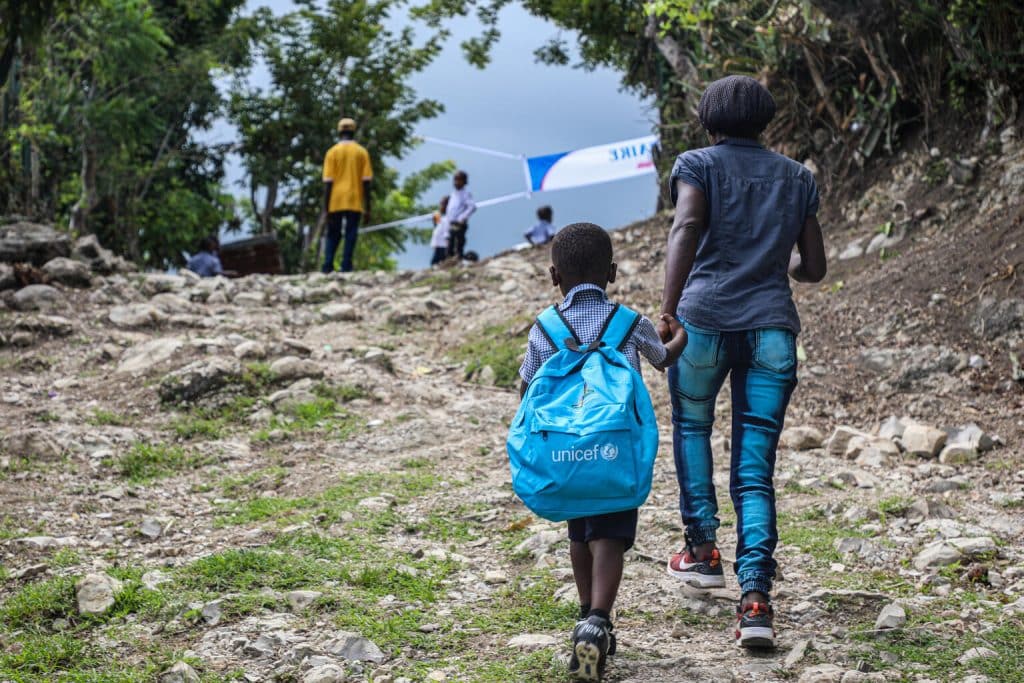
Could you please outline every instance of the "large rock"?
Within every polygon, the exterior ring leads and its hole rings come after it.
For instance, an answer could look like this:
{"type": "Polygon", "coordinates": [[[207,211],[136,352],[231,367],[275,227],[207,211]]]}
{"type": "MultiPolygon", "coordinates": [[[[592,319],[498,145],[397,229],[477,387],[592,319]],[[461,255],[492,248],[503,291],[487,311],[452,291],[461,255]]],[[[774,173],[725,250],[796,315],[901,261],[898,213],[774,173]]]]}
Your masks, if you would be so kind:
{"type": "Polygon", "coordinates": [[[938,541],[926,547],[914,558],[913,563],[914,567],[919,571],[923,571],[932,568],[950,565],[962,559],[964,555],[957,548],[944,541],[938,541]]]}
{"type": "Polygon", "coordinates": [[[56,305],[61,299],[61,292],[50,285],[40,284],[31,284],[17,291],[11,298],[11,304],[14,309],[23,311],[48,309],[56,305]]]}
{"type": "Polygon", "coordinates": [[[270,366],[269,370],[275,377],[281,380],[288,381],[306,378],[320,378],[324,376],[324,369],[317,362],[307,359],[303,359],[293,356],[285,356],[273,362],[270,366]]]}
{"type": "Polygon", "coordinates": [[[188,664],[182,661],[178,661],[171,667],[160,674],[158,679],[158,683],[199,683],[201,679],[195,670],[188,664]]]}
{"type": "Polygon", "coordinates": [[[868,441],[871,437],[867,433],[848,426],[839,426],[835,430],[826,445],[826,450],[828,454],[836,457],[844,457],[851,439],[858,438],[868,441]]]}
{"type": "Polygon", "coordinates": [[[129,272],[135,270],[135,266],[124,259],[115,255],[109,250],[101,246],[95,235],[84,235],[75,241],[72,253],[73,258],[86,264],[93,272],[105,275],[121,272],[129,272]]]}
{"type": "Polygon", "coordinates": [[[346,303],[335,303],[324,306],[320,311],[321,315],[325,320],[332,321],[354,321],[359,320],[359,315],[357,310],[352,304],[346,303]]]}
{"type": "Polygon", "coordinates": [[[927,425],[912,423],[905,428],[901,441],[903,448],[908,454],[928,458],[936,457],[946,443],[947,437],[946,432],[927,425]]]}
{"type": "Polygon", "coordinates": [[[158,391],[161,401],[169,402],[191,401],[218,390],[241,376],[241,366],[236,360],[219,357],[196,361],[165,376],[161,382],[158,391]]]}
{"type": "Polygon", "coordinates": [[[877,618],[875,624],[875,629],[881,630],[888,629],[894,629],[903,627],[907,621],[907,616],[903,606],[897,603],[890,603],[883,608],[877,618]]]}
{"type": "Polygon", "coordinates": [[[30,428],[13,431],[6,435],[0,443],[4,452],[12,456],[33,460],[53,460],[59,458],[62,453],[62,448],[58,443],[48,432],[41,429],[30,428]]]}
{"type": "Polygon", "coordinates": [[[346,672],[342,667],[336,664],[324,664],[311,669],[302,677],[302,683],[345,683],[348,679],[346,672]]]}
{"type": "Polygon", "coordinates": [[[528,633],[516,636],[510,639],[507,645],[508,647],[521,650],[525,652],[531,652],[557,645],[559,639],[547,634],[536,634],[528,633]]]}
{"type": "Polygon", "coordinates": [[[0,262],[28,262],[38,267],[55,258],[68,256],[70,251],[70,238],[68,234],[55,230],[52,226],[26,222],[18,222],[0,226],[0,262]]]}
{"type": "Polygon", "coordinates": [[[45,263],[42,269],[51,280],[71,287],[88,288],[91,284],[91,273],[89,267],[84,263],[65,257],[57,257],[45,263]]]}
{"type": "Polygon", "coordinates": [[[3,291],[17,288],[18,282],[13,266],[9,264],[0,262],[0,291],[3,291]]]}
{"type": "Polygon", "coordinates": [[[184,342],[177,338],[155,338],[133,348],[126,352],[117,368],[116,373],[136,373],[143,372],[169,359],[180,349],[184,346],[184,342]]]}
{"type": "Polygon", "coordinates": [[[795,426],[784,429],[780,436],[780,444],[785,448],[799,451],[820,448],[824,441],[824,435],[817,429],[810,426],[795,426]]]}
{"type": "Polygon", "coordinates": [[[981,298],[972,320],[973,329],[980,336],[991,339],[1001,336],[1015,330],[1024,329],[1024,299],[1016,298],[999,299],[991,296],[981,298]]]}
{"type": "Polygon", "coordinates": [[[78,581],[76,585],[76,599],[79,613],[85,615],[99,615],[104,613],[115,604],[116,595],[121,589],[121,582],[106,574],[93,573],[87,575],[78,581]]]}
{"type": "Polygon", "coordinates": [[[108,314],[109,321],[115,325],[126,328],[134,328],[160,324],[167,320],[167,316],[150,303],[137,303],[113,307],[108,314]]]}
{"type": "Polygon", "coordinates": [[[342,631],[336,633],[334,637],[324,645],[324,650],[334,656],[350,660],[367,661],[380,664],[387,658],[376,644],[356,633],[342,631]]]}

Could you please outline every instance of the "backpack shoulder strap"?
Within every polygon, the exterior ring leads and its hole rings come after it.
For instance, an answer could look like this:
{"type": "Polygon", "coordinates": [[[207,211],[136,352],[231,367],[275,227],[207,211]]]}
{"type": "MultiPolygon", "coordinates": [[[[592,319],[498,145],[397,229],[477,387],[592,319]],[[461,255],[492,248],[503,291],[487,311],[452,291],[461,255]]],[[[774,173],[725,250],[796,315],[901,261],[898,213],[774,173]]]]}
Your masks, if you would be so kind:
{"type": "Polygon", "coordinates": [[[536,319],[536,323],[556,352],[579,346],[579,341],[574,331],[561,314],[556,305],[552,305],[544,310],[536,319]]]}
{"type": "Polygon", "coordinates": [[[623,305],[617,304],[609,315],[599,336],[599,340],[604,342],[608,346],[621,351],[639,323],[641,317],[638,313],[623,305]]]}

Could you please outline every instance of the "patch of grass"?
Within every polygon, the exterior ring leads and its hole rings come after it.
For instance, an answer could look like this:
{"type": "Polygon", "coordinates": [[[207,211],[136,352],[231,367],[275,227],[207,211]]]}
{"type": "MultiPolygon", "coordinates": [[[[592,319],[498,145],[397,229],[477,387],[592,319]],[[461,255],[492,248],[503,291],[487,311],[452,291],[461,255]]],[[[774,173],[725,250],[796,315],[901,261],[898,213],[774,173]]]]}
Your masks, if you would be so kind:
{"type": "Polygon", "coordinates": [[[803,485],[794,479],[788,479],[783,488],[784,492],[795,494],[802,494],[816,496],[820,495],[821,492],[816,488],[803,485]]]}
{"type": "Polygon", "coordinates": [[[472,336],[470,341],[456,348],[451,355],[455,360],[466,363],[466,377],[470,377],[489,365],[495,373],[495,382],[496,386],[512,387],[517,379],[521,356],[525,349],[527,334],[512,334],[522,327],[526,319],[518,318],[506,323],[486,327],[483,331],[472,336]]]}
{"type": "Polygon", "coordinates": [[[463,673],[468,677],[464,680],[471,680],[477,683],[505,683],[509,681],[553,681],[566,679],[564,665],[557,660],[549,649],[544,649],[524,654],[514,654],[496,659],[480,658],[463,663],[463,673]]]}
{"type": "Polygon", "coordinates": [[[258,441],[268,441],[271,437],[271,432],[277,431],[292,432],[324,431],[334,439],[344,439],[352,435],[362,424],[361,418],[340,408],[334,399],[326,398],[318,398],[311,401],[292,406],[286,415],[274,416],[267,427],[256,434],[254,438],[258,441]]]}
{"type": "Polygon", "coordinates": [[[927,624],[919,619],[911,619],[905,629],[878,639],[867,634],[852,634],[854,639],[864,643],[868,661],[879,668],[889,668],[879,655],[884,651],[896,656],[900,662],[914,665],[914,672],[904,674],[902,678],[893,680],[913,681],[925,676],[942,680],[961,680],[971,673],[985,674],[992,681],[1020,681],[1020,653],[1024,647],[1024,627],[1019,623],[1005,623],[983,633],[944,631],[936,627],[918,628],[927,624]],[[965,652],[973,647],[986,647],[996,652],[998,656],[975,659],[962,666],[956,660],[965,652]]]}
{"type": "Polygon", "coordinates": [[[201,437],[205,439],[220,439],[223,435],[223,421],[218,419],[206,419],[193,416],[186,416],[188,417],[179,418],[174,421],[171,426],[177,436],[182,439],[191,439],[197,437],[201,437]]]}
{"type": "Polygon", "coordinates": [[[225,496],[237,497],[242,491],[252,488],[257,484],[270,482],[270,488],[277,488],[282,484],[288,472],[284,467],[272,466],[254,471],[243,476],[235,477],[226,477],[220,483],[220,487],[225,496]]]}
{"type": "Polygon", "coordinates": [[[58,618],[72,618],[76,615],[75,596],[75,577],[67,576],[61,576],[26,584],[6,599],[0,608],[0,621],[8,631],[20,628],[41,628],[58,618]]]}
{"type": "Polygon", "coordinates": [[[51,567],[64,568],[74,566],[81,562],[81,557],[79,553],[73,549],[69,548],[59,548],[50,558],[49,563],[51,567]]]}
{"type": "MultiPolygon", "coordinates": [[[[342,512],[354,510],[359,500],[388,493],[394,496],[395,504],[401,504],[436,487],[437,477],[430,471],[416,470],[412,472],[380,473],[369,473],[352,476],[316,495],[291,498],[259,497],[231,505],[226,514],[218,520],[223,524],[245,524],[283,517],[287,521],[294,521],[294,515],[304,513],[308,516],[315,515],[327,525],[339,519],[342,512]]],[[[393,515],[393,520],[398,521],[397,515],[393,515]]]]}
{"type": "Polygon", "coordinates": [[[128,417],[105,409],[96,409],[88,419],[88,423],[95,426],[127,426],[130,422],[128,417]]]}
{"type": "Polygon", "coordinates": [[[35,415],[35,419],[39,422],[46,423],[50,423],[59,422],[61,418],[60,414],[50,411],[45,411],[35,415]]]}
{"type": "Polygon", "coordinates": [[[370,394],[362,388],[354,385],[340,384],[336,385],[320,382],[314,388],[314,392],[318,397],[344,403],[357,399],[368,398],[370,394]]]}
{"type": "Polygon", "coordinates": [[[868,537],[864,532],[828,523],[817,523],[818,517],[806,513],[802,515],[778,514],[778,522],[780,541],[786,545],[799,547],[804,553],[811,554],[818,564],[827,564],[841,561],[841,557],[834,547],[834,542],[841,538],[854,537],[868,537]]]}
{"type": "Polygon", "coordinates": [[[928,185],[934,187],[944,182],[948,176],[949,172],[949,165],[945,160],[939,159],[931,162],[925,170],[924,178],[928,185]]]}
{"type": "Polygon", "coordinates": [[[878,510],[883,524],[889,516],[899,517],[904,515],[910,508],[914,501],[910,498],[903,496],[892,496],[878,501],[878,510]]]}
{"type": "Polygon", "coordinates": [[[159,443],[150,444],[139,442],[127,453],[117,458],[106,461],[105,464],[115,467],[120,475],[134,483],[144,483],[204,465],[204,459],[188,453],[180,447],[159,443]]]}
{"type": "Polygon", "coordinates": [[[492,596],[487,612],[475,607],[466,607],[456,610],[460,620],[467,626],[480,628],[485,633],[515,634],[562,630],[572,625],[577,617],[578,608],[575,604],[555,601],[554,593],[560,586],[550,575],[538,573],[523,575],[492,596]]]}

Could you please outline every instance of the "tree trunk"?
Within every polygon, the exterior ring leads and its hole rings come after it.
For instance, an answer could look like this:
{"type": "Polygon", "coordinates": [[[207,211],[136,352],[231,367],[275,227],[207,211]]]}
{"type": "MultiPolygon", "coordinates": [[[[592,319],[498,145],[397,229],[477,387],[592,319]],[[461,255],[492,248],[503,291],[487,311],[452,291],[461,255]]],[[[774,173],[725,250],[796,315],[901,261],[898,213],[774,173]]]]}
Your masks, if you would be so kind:
{"type": "Polygon", "coordinates": [[[94,148],[89,139],[89,134],[87,130],[82,139],[82,162],[80,174],[82,190],[79,198],[71,210],[70,227],[72,232],[80,235],[88,232],[87,224],[89,215],[97,202],[96,177],[96,157],[94,148]]]}
{"type": "Polygon", "coordinates": [[[267,192],[263,210],[260,215],[261,234],[274,234],[272,219],[276,203],[276,199],[278,188],[278,182],[276,179],[269,182],[267,188],[267,192]]]}
{"type": "Polygon", "coordinates": [[[645,35],[648,39],[652,40],[660,53],[665,59],[672,69],[677,78],[684,83],[692,86],[699,91],[702,87],[700,76],[690,56],[683,46],[671,36],[661,32],[659,18],[654,15],[649,15],[645,29],[645,35]]]}

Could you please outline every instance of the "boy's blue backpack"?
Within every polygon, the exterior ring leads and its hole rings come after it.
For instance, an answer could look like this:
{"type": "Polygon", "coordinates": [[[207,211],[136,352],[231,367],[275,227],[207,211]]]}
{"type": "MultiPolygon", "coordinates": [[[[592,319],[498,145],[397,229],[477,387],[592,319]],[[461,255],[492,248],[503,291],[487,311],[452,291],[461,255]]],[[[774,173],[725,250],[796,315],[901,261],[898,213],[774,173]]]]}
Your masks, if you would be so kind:
{"type": "Polygon", "coordinates": [[[555,521],[634,509],[643,504],[649,494],[658,444],[658,432],[651,400],[640,375],[620,351],[640,320],[638,313],[618,304],[609,316],[600,335],[592,344],[582,345],[555,306],[545,309],[536,322],[556,351],[534,375],[511,426],[507,442],[514,491],[536,515],[555,521]]]}

